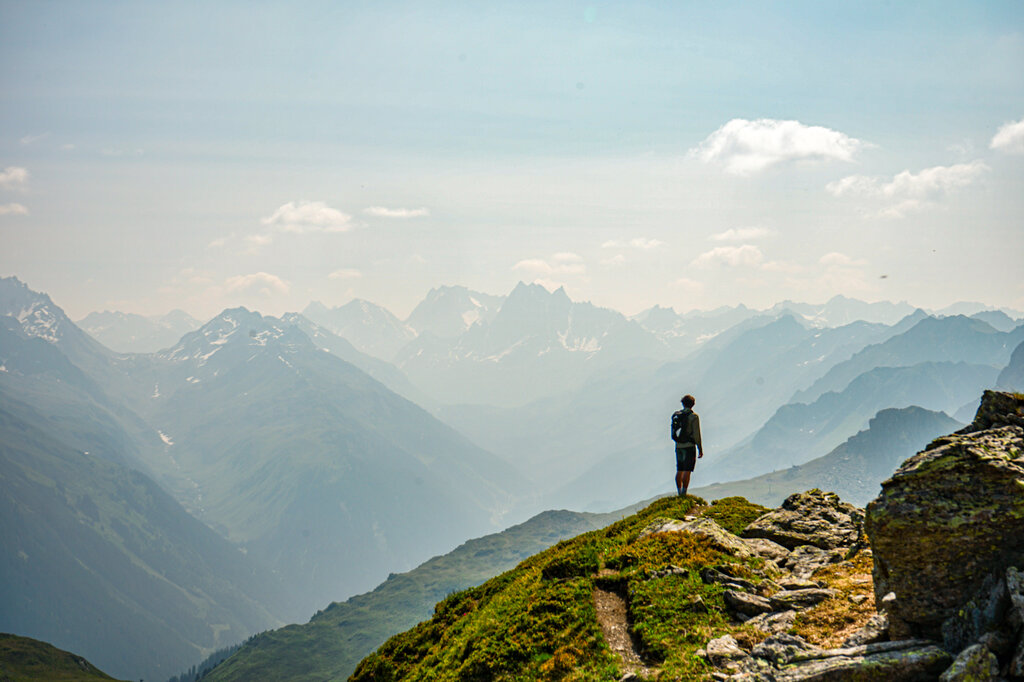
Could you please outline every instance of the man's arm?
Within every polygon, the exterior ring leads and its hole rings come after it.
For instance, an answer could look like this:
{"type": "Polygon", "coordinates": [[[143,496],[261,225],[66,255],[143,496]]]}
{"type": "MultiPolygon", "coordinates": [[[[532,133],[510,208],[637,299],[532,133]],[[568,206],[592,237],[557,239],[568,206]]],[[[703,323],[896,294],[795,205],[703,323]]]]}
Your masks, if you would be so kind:
{"type": "Polygon", "coordinates": [[[699,459],[703,457],[703,448],[702,446],[699,419],[698,415],[694,413],[692,416],[692,431],[693,441],[697,447],[699,459]]]}

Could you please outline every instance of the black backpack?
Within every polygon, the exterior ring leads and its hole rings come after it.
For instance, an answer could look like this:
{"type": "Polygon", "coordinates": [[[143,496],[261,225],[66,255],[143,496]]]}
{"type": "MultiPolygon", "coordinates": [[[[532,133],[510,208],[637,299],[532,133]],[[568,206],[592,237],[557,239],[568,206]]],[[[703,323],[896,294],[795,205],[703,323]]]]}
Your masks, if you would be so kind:
{"type": "Polygon", "coordinates": [[[680,443],[689,443],[693,441],[691,430],[691,420],[689,417],[694,413],[690,412],[678,411],[672,415],[672,432],[675,436],[675,442],[680,443]]]}

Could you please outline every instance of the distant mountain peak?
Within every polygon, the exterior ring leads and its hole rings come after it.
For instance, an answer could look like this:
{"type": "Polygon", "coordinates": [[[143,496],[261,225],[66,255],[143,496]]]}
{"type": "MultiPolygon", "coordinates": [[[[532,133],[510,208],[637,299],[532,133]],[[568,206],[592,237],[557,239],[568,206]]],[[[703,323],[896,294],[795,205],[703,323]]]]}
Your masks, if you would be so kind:
{"type": "Polygon", "coordinates": [[[74,326],[60,307],[55,304],[47,294],[34,291],[16,277],[0,278],[0,314],[15,318],[26,336],[40,338],[54,344],[59,343],[70,326],[74,326]]]}
{"type": "Polygon", "coordinates": [[[312,342],[300,330],[284,321],[249,310],[243,306],[225,310],[196,331],[186,334],[177,345],[159,354],[163,357],[174,362],[196,361],[197,366],[206,365],[209,360],[224,348],[240,346],[251,347],[265,347],[276,342],[283,345],[285,350],[294,350],[296,346],[312,346],[312,342]]]}

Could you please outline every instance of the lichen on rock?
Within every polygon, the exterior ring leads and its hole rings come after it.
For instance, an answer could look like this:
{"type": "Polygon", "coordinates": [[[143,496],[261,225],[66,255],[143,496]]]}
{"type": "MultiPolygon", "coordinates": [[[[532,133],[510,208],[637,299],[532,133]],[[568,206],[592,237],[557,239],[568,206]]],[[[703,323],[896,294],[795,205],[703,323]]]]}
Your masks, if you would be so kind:
{"type": "Polygon", "coordinates": [[[935,440],[928,448],[909,459],[882,486],[882,494],[867,506],[866,528],[875,556],[874,582],[877,601],[891,591],[897,596],[889,609],[890,627],[895,637],[918,636],[940,639],[942,624],[975,595],[988,575],[1005,571],[1007,567],[1024,565],[1024,426],[1017,425],[1024,411],[1024,397],[990,391],[985,394],[974,423],[963,431],[935,440]]]}
{"type": "Polygon", "coordinates": [[[746,527],[741,536],[745,538],[764,538],[790,549],[803,545],[809,545],[827,550],[842,547],[848,548],[857,545],[861,539],[864,511],[843,501],[834,493],[813,489],[808,491],[790,495],[778,509],[763,515],[746,527]]]}

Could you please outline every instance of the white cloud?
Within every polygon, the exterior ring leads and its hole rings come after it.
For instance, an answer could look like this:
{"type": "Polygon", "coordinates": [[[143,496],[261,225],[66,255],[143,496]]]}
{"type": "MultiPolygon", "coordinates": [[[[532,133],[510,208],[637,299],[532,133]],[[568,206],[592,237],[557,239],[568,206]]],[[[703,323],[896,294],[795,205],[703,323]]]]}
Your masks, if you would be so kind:
{"type": "Polygon", "coordinates": [[[720,233],[713,234],[708,238],[714,241],[745,242],[773,236],[777,234],[775,230],[762,227],[748,227],[746,228],[733,228],[720,233]]]}
{"type": "Polygon", "coordinates": [[[733,119],[714,132],[689,153],[704,162],[721,164],[726,172],[737,175],[748,175],[762,171],[771,166],[783,162],[801,160],[829,160],[852,161],[855,154],[866,143],[834,130],[819,126],[808,126],[794,120],[757,119],[753,121],[742,119],[733,119]]]}
{"type": "Polygon", "coordinates": [[[819,259],[819,263],[828,267],[838,266],[839,267],[861,267],[868,263],[862,259],[854,259],[840,252],[831,252],[824,255],[819,259]]]}
{"type": "Polygon", "coordinates": [[[688,294],[702,294],[704,291],[704,287],[703,283],[684,277],[673,282],[672,286],[679,289],[688,294]]]}
{"type": "Polygon", "coordinates": [[[207,248],[220,248],[226,245],[229,240],[235,236],[233,235],[228,235],[217,238],[208,243],[207,248]]]}
{"type": "Polygon", "coordinates": [[[22,145],[29,145],[37,141],[47,138],[51,134],[48,132],[37,134],[29,134],[24,136],[19,140],[22,145]]]}
{"type": "Polygon", "coordinates": [[[613,267],[617,267],[623,265],[626,261],[626,257],[622,254],[616,254],[616,255],[607,259],[600,261],[601,265],[613,267]]]}
{"type": "Polygon", "coordinates": [[[931,167],[916,173],[906,170],[894,176],[890,182],[882,178],[857,175],[843,178],[826,185],[826,191],[836,197],[863,197],[887,200],[892,203],[878,211],[878,216],[898,218],[910,213],[933,207],[950,191],[973,184],[990,169],[983,161],[977,160],[969,163],[931,167]]]}
{"type": "Polygon", "coordinates": [[[539,258],[534,258],[521,260],[514,265],[512,269],[538,275],[551,275],[555,274],[568,275],[583,275],[586,271],[586,267],[581,257],[576,254],[566,253],[560,253],[553,256],[550,260],[539,258]]]}
{"type": "Polygon", "coordinates": [[[225,292],[248,295],[255,294],[266,297],[276,294],[287,294],[289,290],[289,285],[279,277],[261,271],[256,273],[231,277],[224,281],[225,292]]]}
{"type": "Polygon", "coordinates": [[[643,237],[638,237],[627,241],[615,240],[608,240],[602,244],[602,248],[632,248],[644,250],[650,250],[664,245],[664,242],[656,239],[651,239],[643,237]]]}
{"type": "Polygon", "coordinates": [[[826,185],[826,191],[836,197],[852,195],[858,195],[879,194],[880,179],[859,175],[848,176],[836,181],[831,182],[826,185]]]}
{"type": "Polygon", "coordinates": [[[366,208],[362,211],[366,214],[377,217],[394,218],[408,218],[426,216],[430,214],[428,208],[407,209],[403,208],[390,208],[375,206],[366,208]]]}
{"type": "Polygon", "coordinates": [[[340,269],[332,272],[328,275],[328,279],[338,279],[340,280],[357,279],[362,277],[362,272],[356,269],[340,269]]]}
{"type": "Polygon", "coordinates": [[[751,267],[760,265],[763,260],[763,254],[757,246],[745,244],[740,246],[720,246],[702,254],[693,260],[691,264],[698,267],[710,267],[716,265],[723,265],[733,267],[751,267]]]}
{"type": "Polygon", "coordinates": [[[1007,153],[1020,154],[1024,153],[1024,118],[1019,121],[1006,123],[1000,127],[990,142],[990,148],[1007,153]]]}
{"type": "Polygon", "coordinates": [[[250,235],[245,238],[252,250],[258,249],[260,247],[268,245],[273,242],[273,236],[266,234],[258,234],[254,235],[250,235]]]}
{"type": "Polygon", "coordinates": [[[29,211],[24,205],[16,203],[11,203],[9,204],[0,204],[0,215],[28,215],[29,211]]]}
{"type": "Polygon", "coordinates": [[[925,199],[955,188],[973,184],[989,167],[979,160],[970,163],[947,166],[938,166],[922,170],[916,174],[906,170],[896,175],[891,182],[882,187],[882,193],[888,197],[906,197],[925,199]]]}
{"type": "Polygon", "coordinates": [[[797,274],[805,271],[805,267],[793,262],[785,261],[767,261],[760,266],[763,271],[790,274],[797,274]]]}
{"type": "Polygon", "coordinates": [[[23,189],[28,180],[30,174],[26,168],[13,166],[9,166],[0,171],[0,188],[7,189],[23,189]]]}
{"type": "Polygon", "coordinates": [[[351,217],[321,201],[302,201],[287,203],[278,208],[273,214],[261,220],[263,224],[288,232],[297,233],[324,232],[344,232],[352,229],[351,217]]]}

